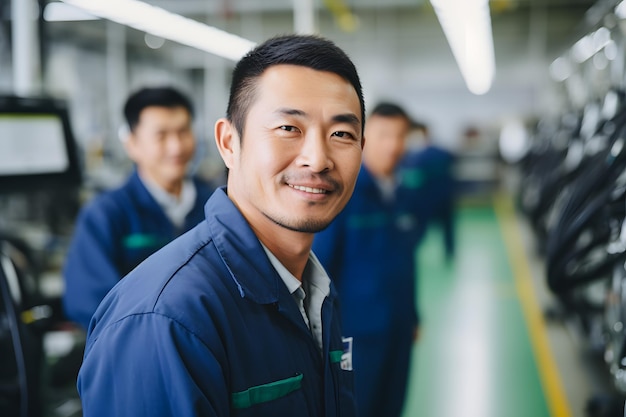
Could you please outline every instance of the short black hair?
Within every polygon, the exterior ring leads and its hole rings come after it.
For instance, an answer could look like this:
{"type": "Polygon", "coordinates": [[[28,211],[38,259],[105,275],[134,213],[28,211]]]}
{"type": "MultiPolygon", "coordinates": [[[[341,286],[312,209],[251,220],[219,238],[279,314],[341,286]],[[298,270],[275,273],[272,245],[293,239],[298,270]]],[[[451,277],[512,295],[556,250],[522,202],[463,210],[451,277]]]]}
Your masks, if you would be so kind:
{"type": "Polygon", "coordinates": [[[283,35],[271,38],[253,49],[238,62],[233,71],[227,113],[227,117],[234,125],[241,138],[245,127],[245,118],[253,101],[256,87],[256,81],[268,67],[282,64],[303,66],[316,70],[334,73],[349,81],[354,88],[358,96],[361,108],[362,130],[364,126],[365,108],[361,83],[355,65],[343,50],[327,39],[314,35],[283,35]]]}
{"type": "Polygon", "coordinates": [[[400,106],[396,104],[388,102],[381,102],[376,105],[372,111],[371,116],[376,115],[386,117],[402,117],[406,119],[410,124],[414,124],[413,123],[407,112],[400,106]]]}
{"type": "Polygon", "coordinates": [[[420,130],[427,133],[429,130],[429,129],[428,125],[424,122],[416,120],[413,120],[411,128],[415,130],[420,130]]]}
{"type": "Polygon", "coordinates": [[[124,115],[129,129],[133,131],[138,124],[141,112],[146,108],[152,106],[172,108],[179,107],[184,107],[192,118],[194,113],[192,104],[188,97],[178,90],[169,86],[163,86],[161,87],[144,87],[132,93],[128,98],[124,106],[124,115]]]}

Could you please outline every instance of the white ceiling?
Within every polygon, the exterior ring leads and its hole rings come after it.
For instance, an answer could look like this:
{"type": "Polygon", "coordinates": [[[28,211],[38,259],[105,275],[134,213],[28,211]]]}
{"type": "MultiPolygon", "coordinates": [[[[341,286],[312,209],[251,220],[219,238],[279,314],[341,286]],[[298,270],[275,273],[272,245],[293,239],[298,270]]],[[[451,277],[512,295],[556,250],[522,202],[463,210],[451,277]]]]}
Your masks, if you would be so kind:
{"type": "MultiPolygon", "coordinates": [[[[359,20],[358,29],[350,33],[340,29],[326,5],[334,0],[314,0],[318,32],[338,43],[353,57],[366,83],[366,96],[373,100],[385,97],[399,97],[416,112],[440,125],[452,124],[449,119],[456,114],[456,125],[464,124],[466,119],[498,120],[512,113],[541,112],[554,106],[544,93],[549,84],[548,65],[585,34],[605,23],[605,17],[620,0],[494,0],[490,1],[496,65],[496,79],[491,92],[478,98],[468,93],[432,8],[428,0],[342,0],[359,20]]],[[[276,34],[293,31],[293,2],[298,0],[143,0],[160,7],[209,24],[258,42],[276,34]]],[[[44,28],[45,38],[51,41],[82,44],[87,47],[105,49],[107,31],[105,22],[84,22],[80,23],[50,23],[44,28]]],[[[143,33],[128,29],[125,34],[130,54],[152,56],[159,55],[183,68],[205,68],[207,61],[206,54],[169,42],[157,52],[144,47],[143,33]]],[[[0,17],[3,3],[11,0],[0,0],[0,17]]]]}
{"type": "MultiPolygon", "coordinates": [[[[554,56],[570,45],[590,27],[596,24],[598,19],[584,16],[594,3],[598,9],[607,9],[618,0],[491,0],[494,42],[498,61],[504,62],[509,54],[519,55],[521,48],[554,56]]],[[[405,36],[411,38],[417,44],[443,36],[429,2],[425,0],[314,0],[320,33],[331,38],[349,36],[368,39],[375,30],[377,36],[392,39],[405,36]],[[332,2],[344,3],[351,10],[361,23],[357,31],[349,34],[344,33],[333,23],[333,15],[325,5],[332,2]]],[[[259,36],[267,36],[276,20],[281,20],[279,27],[293,29],[293,3],[300,0],[143,0],[167,10],[235,32],[254,33],[250,28],[264,26],[259,36]]],[[[93,22],[88,23],[50,24],[47,30],[50,36],[68,36],[76,39],[79,34],[85,42],[92,38],[100,40],[104,38],[103,26],[93,22]]],[[[141,36],[131,37],[129,42],[142,42],[141,36]]]]}

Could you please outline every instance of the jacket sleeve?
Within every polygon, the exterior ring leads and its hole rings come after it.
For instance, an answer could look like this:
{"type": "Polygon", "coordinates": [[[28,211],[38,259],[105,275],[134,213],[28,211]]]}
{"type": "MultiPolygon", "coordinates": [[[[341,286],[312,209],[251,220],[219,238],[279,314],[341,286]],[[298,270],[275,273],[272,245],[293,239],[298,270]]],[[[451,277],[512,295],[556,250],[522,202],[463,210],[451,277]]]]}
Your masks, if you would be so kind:
{"type": "Polygon", "coordinates": [[[195,416],[218,417],[230,415],[230,399],[224,371],[217,358],[225,354],[220,349],[212,350],[194,334],[172,319],[160,314],[146,313],[129,316],[110,325],[88,342],[82,367],[78,379],[77,385],[83,408],[83,415],[87,417],[135,417],[139,416],[154,417],[190,417],[195,416]]]}
{"type": "Polygon", "coordinates": [[[80,214],[76,223],[74,235],[68,251],[63,270],[63,276],[65,284],[65,291],[63,297],[63,305],[66,316],[86,329],[93,314],[101,301],[107,293],[122,277],[115,261],[120,244],[119,239],[115,230],[119,228],[108,211],[100,207],[93,205],[84,209],[80,214]]]}

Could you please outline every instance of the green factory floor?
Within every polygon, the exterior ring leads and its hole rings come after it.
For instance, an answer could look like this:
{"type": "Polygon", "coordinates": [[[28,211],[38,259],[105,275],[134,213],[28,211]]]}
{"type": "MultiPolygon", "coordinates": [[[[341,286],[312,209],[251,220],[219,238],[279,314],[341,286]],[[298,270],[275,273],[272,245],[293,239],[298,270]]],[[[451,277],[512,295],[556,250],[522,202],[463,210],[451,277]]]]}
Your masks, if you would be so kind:
{"type": "Polygon", "coordinates": [[[418,252],[419,268],[418,298],[423,322],[419,340],[415,346],[404,416],[462,417],[571,417],[582,414],[573,412],[554,353],[536,294],[536,283],[531,277],[532,267],[510,199],[498,196],[492,203],[459,206],[456,218],[457,254],[450,264],[444,261],[442,236],[435,230],[429,231],[418,252]]]}

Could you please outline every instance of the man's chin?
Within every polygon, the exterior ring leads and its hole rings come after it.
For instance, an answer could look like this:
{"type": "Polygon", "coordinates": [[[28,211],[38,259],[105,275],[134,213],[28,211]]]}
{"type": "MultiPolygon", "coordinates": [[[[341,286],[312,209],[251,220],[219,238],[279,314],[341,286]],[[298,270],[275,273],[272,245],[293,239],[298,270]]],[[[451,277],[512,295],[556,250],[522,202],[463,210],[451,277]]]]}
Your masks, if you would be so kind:
{"type": "Polygon", "coordinates": [[[282,227],[292,231],[303,233],[312,234],[317,233],[327,228],[331,221],[324,219],[309,219],[293,221],[289,221],[286,219],[278,219],[270,218],[274,223],[282,227]]]}
{"type": "Polygon", "coordinates": [[[187,174],[187,170],[185,169],[170,169],[166,176],[170,181],[180,181],[185,178],[187,174]]]}

